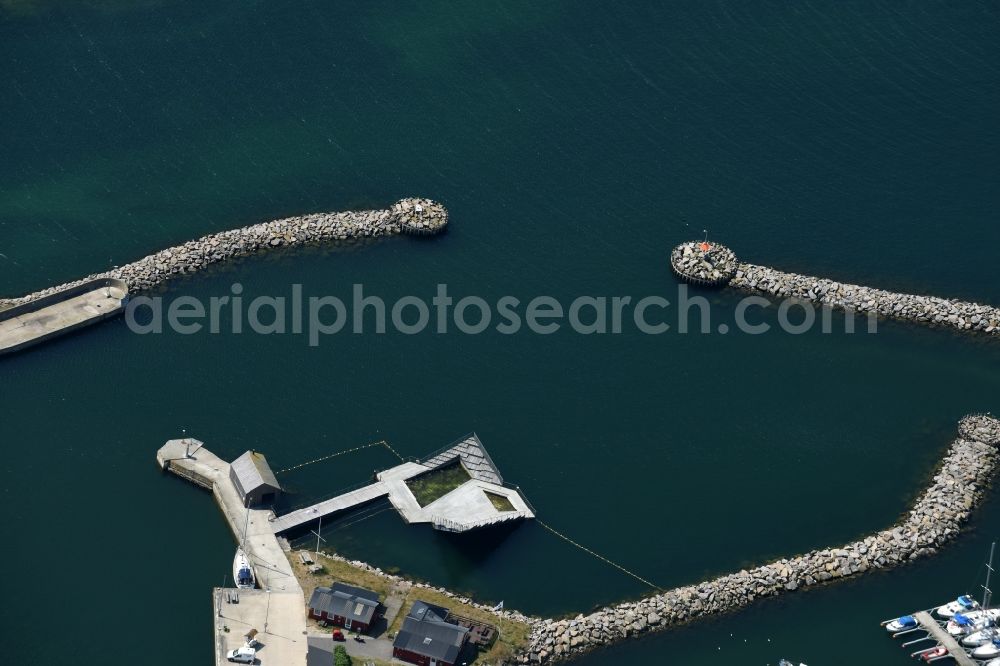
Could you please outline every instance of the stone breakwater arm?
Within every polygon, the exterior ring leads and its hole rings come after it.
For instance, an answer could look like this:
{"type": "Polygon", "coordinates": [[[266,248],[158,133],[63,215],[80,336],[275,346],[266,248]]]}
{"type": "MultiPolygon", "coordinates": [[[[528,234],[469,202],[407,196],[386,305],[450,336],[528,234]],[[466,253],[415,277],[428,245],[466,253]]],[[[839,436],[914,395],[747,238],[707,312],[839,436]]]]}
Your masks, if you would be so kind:
{"type": "Polygon", "coordinates": [[[893,527],[840,547],[813,551],[797,557],[784,559],[749,570],[744,570],[694,585],[678,588],[637,601],[624,603],[570,620],[540,620],[535,622],[528,650],[519,656],[520,663],[537,663],[567,657],[644,633],[743,608],[758,599],[857,575],[873,569],[887,568],[934,553],[938,547],[955,537],[981,499],[996,467],[1000,442],[1000,421],[990,416],[977,415],[964,417],[959,424],[959,436],[951,445],[931,483],[902,520],[893,527]]]}
{"type": "Polygon", "coordinates": [[[968,331],[978,331],[993,335],[1000,335],[1000,308],[952,299],[896,293],[880,289],[838,282],[828,279],[783,272],[767,267],[744,263],[739,263],[728,285],[740,289],[760,292],[783,298],[792,297],[834,307],[918,323],[946,326],[968,331]]]}
{"type": "Polygon", "coordinates": [[[99,278],[114,278],[123,280],[131,293],[148,290],[176,276],[194,273],[216,263],[280,247],[313,244],[342,240],[407,233],[425,235],[440,232],[448,223],[447,210],[440,204],[429,199],[407,198],[399,201],[387,210],[354,211],[310,214],[271,221],[209,235],[158,252],[128,264],[69,283],[49,288],[18,298],[0,299],[0,308],[17,305],[99,278]]]}

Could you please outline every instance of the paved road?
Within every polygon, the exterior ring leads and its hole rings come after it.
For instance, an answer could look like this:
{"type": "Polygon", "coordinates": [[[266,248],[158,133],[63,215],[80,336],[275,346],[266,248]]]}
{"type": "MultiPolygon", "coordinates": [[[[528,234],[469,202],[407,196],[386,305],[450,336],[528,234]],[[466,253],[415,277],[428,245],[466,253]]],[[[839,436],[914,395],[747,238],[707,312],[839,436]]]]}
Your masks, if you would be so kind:
{"type": "MultiPolygon", "coordinates": [[[[374,658],[387,662],[392,659],[392,642],[387,639],[380,639],[366,638],[364,643],[360,643],[349,637],[342,644],[358,666],[362,666],[366,657],[374,658]]],[[[318,636],[310,635],[308,639],[308,666],[330,666],[333,662],[332,652],[335,644],[330,636],[318,636]]]]}

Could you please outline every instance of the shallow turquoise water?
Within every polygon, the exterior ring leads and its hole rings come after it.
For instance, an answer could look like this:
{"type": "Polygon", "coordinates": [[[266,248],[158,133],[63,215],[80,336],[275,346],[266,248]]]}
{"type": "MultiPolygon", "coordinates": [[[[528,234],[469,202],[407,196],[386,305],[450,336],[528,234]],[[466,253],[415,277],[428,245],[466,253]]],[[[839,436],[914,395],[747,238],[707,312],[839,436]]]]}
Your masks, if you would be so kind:
{"type": "MultiPolygon", "coordinates": [[[[993,112],[999,100],[996,7],[829,3],[798,6],[677,3],[667,6],[588,4],[370,4],[358,9],[300,6],[150,2],[141,7],[35,4],[0,10],[0,118],[0,286],[11,296],[63,281],[211,231],[300,212],[386,205],[405,195],[430,195],[450,207],[452,228],[431,243],[393,238],[364,248],[272,255],[171,284],[166,295],[224,296],[237,279],[250,295],[285,295],[296,282],[309,294],[349,297],[354,282],[388,299],[410,294],[430,297],[441,282],[455,295],[518,298],[677,294],[665,261],[670,246],[707,228],[749,261],[874,285],[998,302],[995,280],[998,138],[993,112]]],[[[210,637],[208,590],[228,571],[233,543],[209,496],[155,470],[154,449],[186,428],[224,457],[257,447],[279,468],[384,436],[404,455],[419,456],[475,429],[508,479],[520,484],[545,521],[665,588],[858,536],[891,523],[925,483],[962,413],[997,409],[999,346],[978,339],[887,323],[874,335],[576,335],[337,334],[313,349],[297,336],[136,336],[116,321],[1,362],[7,582],[0,633],[14,663],[55,663],[50,636],[77,644],[81,663],[122,663],[157,639],[150,627],[168,626],[177,663],[207,663],[210,637]],[[94,621],[117,628],[115,656],[94,635],[94,621]],[[58,598],[65,619],[51,617],[58,598]]],[[[877,627],[878,620],[967,591],[998,522],[994,497],[969,534],[930,563],[753,607],[741,614],[592,655],[584,663],[656,663],[667,652],[683,664],[774,663],[782,654],[815,665],[905,663],[877,627]],[[837,652],[846,644],[864,649],[849,660],[837,652]]],[[[456,539],[402,523],[389,511],[359,523],[328,526],[325,535],[344,553],[537,614],[573,613],[645,593],[644,587],[528,523],[510,532],[456,539]]],[[[372,451],[289,474],[287,482],[302,501],[361,481],[394,459],[372,451]]],[[[721,321],[730,321],[739,294],[704,292],[721,321]]]]}

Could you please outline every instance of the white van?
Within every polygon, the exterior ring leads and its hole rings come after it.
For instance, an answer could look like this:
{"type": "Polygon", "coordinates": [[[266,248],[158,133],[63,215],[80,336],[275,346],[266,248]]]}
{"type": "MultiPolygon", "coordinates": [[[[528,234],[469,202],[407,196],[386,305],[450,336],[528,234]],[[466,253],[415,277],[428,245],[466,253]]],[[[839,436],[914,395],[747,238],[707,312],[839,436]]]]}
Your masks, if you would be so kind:
{"type": "Polygon", "coordinates": [[[227,659],[229,662],[233,662],[249,664],[254,664],[256,656],[256,651],[254,648],[245,646],[227,653],[227,659]]]}

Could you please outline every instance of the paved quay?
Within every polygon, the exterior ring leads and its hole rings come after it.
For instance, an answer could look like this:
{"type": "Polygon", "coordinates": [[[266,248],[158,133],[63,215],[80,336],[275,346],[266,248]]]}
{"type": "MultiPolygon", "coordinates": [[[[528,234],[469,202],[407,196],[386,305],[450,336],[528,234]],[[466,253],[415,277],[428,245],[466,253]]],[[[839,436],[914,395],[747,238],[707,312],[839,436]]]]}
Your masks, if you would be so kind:
{"type": "Polygon", "coordinates": [[[231,588],[214,588],[213,600],[215,635],[215,662],[217,666],[228,664],[225,654],[246,644],[246,634],[252,629],[256,629],[257,665],[264,666],[305,665],[307,660],[308,638],[297,618],[304,615],[303,602],[300,594],[285,592],[268,592],[264,590],[243,590],[231,588]]]}

